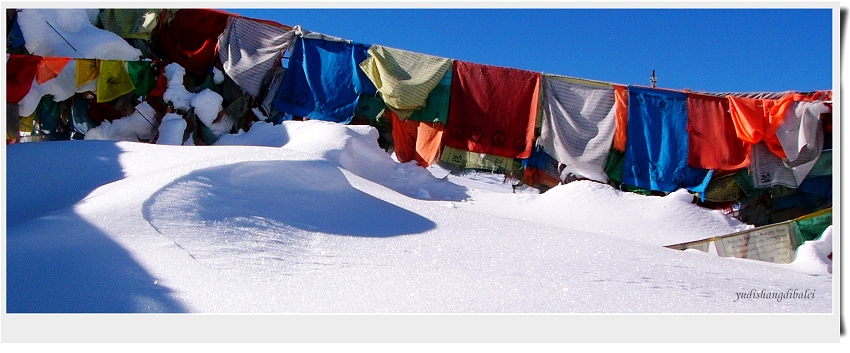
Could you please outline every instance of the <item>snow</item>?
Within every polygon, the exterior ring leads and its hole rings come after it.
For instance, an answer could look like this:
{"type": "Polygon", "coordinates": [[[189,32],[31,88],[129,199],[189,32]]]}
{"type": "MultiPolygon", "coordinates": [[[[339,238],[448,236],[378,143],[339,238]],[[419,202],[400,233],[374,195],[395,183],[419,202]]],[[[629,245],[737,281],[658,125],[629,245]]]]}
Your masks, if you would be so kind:
{"type": "MultiPolygon", "coordinates": [[[[413,313],[633,314],[637,313],[760,314],[833,312],[832,227],[817,240],[801,244],[794,261],[785,265],[722,257],[696,250],[676,251],[663,246],[737,232],[751,227],[723,214],[692,205],[693,195],[682,190],[661,198],[623,192],[603,184],[583,180],[556,187],[541,195],[531,188],[514,188],[500,175],[477,172],[456,175],[436,164],[424,169],[412,162],[400,163],[378,147],[375,128],[314,121],[253,124],[250,130],[227,134],[233,120],[214,121],[222,106],[218,96],[191,93],[183,86],[185,70],[175,63],[164,68],[168,84],[164,98],[180,111],[192,108],[219,139],[214,146],[195,147],[191,135],[184,144],[185,119],[176,113],[167,113],[155,131],[141,119],[150,106],[139,105],[136,113],[88,131],[86,140],[15,144],[6,147],[6,312],[12,313],[200,313],[204,314],[413,313]],[[817,293],[813,298],[782,300],[735,299],[754,290],[782,293],[795,289],[817,293]],[[156,145],[126,141],[158,134],[156,145]]],[[[115,34],[95,28],[96,10],[25,9],[17,15],[30,52],[38,55],[137,61],[141,53],[115,34]]],[[[75,88],[75,64],[72,60],[56,79],[34,87],[21,103],[21,115],[30,115],[44,94],[60,102],[77,92],[94,91],[98,80],[75,88]]],[[[168,325],[143,327],[135,331],[119,325],[114,335],[154,332],[191,340],[184,327],[166,332],[168,325]]],[[[437,327],[392,327],[407,334],[453,329],[470,317],[459,315],[437,327]]],[[[381,327],[362,326],[331,332],[386,336],[381,327]]],[[[288,325],[271,330],[326,335],[329,329],[288,325]]],[[[67,325],[60,328],[64,334],[97,334],[95,330],[67,325]]],[[[522,328],[545,332],[583,331],[581,327],[522,328]]],[[[54,318],[33,331],[65,323],[54,318]]],[[[488,322],[501,322],[514,316],[486,316],[488,322]]],[[[476,333],[475,327],[458,327],[457,334],[476,333]]],[[[214,68],[214,83],[222,83],[224,74],[214,68]]],[[[718,331],[700,331],[702,341],[718,331]]],[[[750,330],[738,330],[738,335],[755,336],[750,330]]],[[[4,320],[29,317],[7,314],[4,320]]],[[[533,316],[538,319],[558,319],[554,316],[533,316]]],[[[772,316],[769,324],[785,318],[772,316]]]]}
{"type": "Polygon", "coordinates": [[[517,193],[497,176],[484,174],[454,175],[397,161],[378,147],[375,128],[316,121],[287,121],[280,125],[258,122],[247,132],[223,135],[214,146],[163,146],[178,130],[182,118],[172,113],[163,118],[158,145],[115,141],[64,141],[7,145],[7,312],[50,312],[331,313],[832,313],[832,263],[823,256],[831,239],[831,228],[820,240],[804,244],[794,263],[785,265],[720,257],[706,252],[667,250],[666,245],[735,232],[750,227],[722,214],[692,205],[690,193],[678,192],[662,197],[625,193],[602,184],[584,181],[558,186],[541,195],[532,189],[517,193]],[[785,292],[791,289],[818,293],[811,299],[764,300],[736,298],[736,294],[757,290],[785,292]]]}
{"type": "MultiPolygon", "coordinates": [[[[87,131],[84,139],[91,140],[138,141],[147,141],[152,139],[156,136],[157,130],[157,123],[155,117],[156,113],[153,107],[145,101],[135,106],[135,110],[131,115],[110,121],[104,121],[98,126],[87,131]]],[[[180,134],[182,136],[182,130],[180,134]]]]}
{"type": "Polygon", "coordinates": [[[219,94],[209,89],[205,89],[192,96],[190,101],[195,113],[198,117],[207,127],[211,127],[218,116],[219,112],[221,112],[223,99],[219,94]]]}
{"type": "Polygon", "coordinates": [[[806,241],[798,247],[795,258],[790,267],[798,271],[815,275],[826,273],[832,273],[832,260],[827,257],[832,254],[832,226],[829,226],[819,238],[811,241],[806,241]]]}
{"type": "Polygon", "coordinates": [[[159,132],[159,136],[157,139],[157,144],[171,145],[175,145],[179,146],[183,144],[183,140],[184,132],[187,126],[187,124],[183,117],[175,113],[167,113],[163,118],[158,128],[159,132]]]}
{"type": "Polygon", "coordinates": [[[551,189],[542,195],[526,195],[522,197],[501,194],[489,194],[476,197],[481,201],[464,204],[465,208],[493,214],[578,230],[609,235],[634,241],[663,246],[704,239],[753,228],[718,211],[704,209],[692,203],[694,196],[685,190],[680,190],[664,197],[646,196],[620,191],[608,185],[589,181],[577,181],[551,189]]]}
{"type": "Polygon", "coordinates": [[[20,108],[19,112],[20,116],[30,116],[37,108],[42,97],[46,95],[52,95],[57,102],[63,101],[71,97],[78,91],[85,92],[84,88],[91,91],[96,91],[96,86],[85,85],[80,87],[80,91],[76,89],[76,62],[72,60],[65,67],[58,76],[53,79],[40,84],[34,79],[30,90],[26,96],[19,102],[20,108]]]}
{"type": "Polygon", "coordinates": [[[142,55],[141,51],[133,47],[118,35],[108,31],[97,28],[94,24],[98,17],[99,9],[23,9],[17,14],[17,19],[24,37],[26,49],[34,55],[62,57],[115,60],[138,60],[142,55]]]}
{"type": "MultiPolygon", "coordinates": [[[[61,57],[115,60],[138,60],[142,55],[141,51],[133,47],[119,36],[111,32],[97,28],[94,24],[98,15],[98,9],[24,9],[18,12],[17,19],[26,42],[25,47],[31,54],[50,57],[61,57]]],[[[41,85],[34,81],[29,93],[20,102],[20,116],[32,115],[43,95],[53,95],[56,102],[67,100],[76,92],[95,91],[97,80],[76,88],[75,79],[76,63],[72,60],[62,71],[59,76],[41,85]]]]}
{"type": "Polygon", "coordinates": [[[164,102],[171,103],[175,110],[189,111],[191,105],[193,94],[186,89],[184,85],[184,77],[186,73],[185,69],[177,63],[171,63],[165,67],[165,74],[167,82],[167,88],[163,96],[164,102]]]}
{"type": "Polygon", "coordinates": [[[177,63],[169,63],[164,69],[165,76],[167,80],[168,87],[175,86],[183,86],[183,78],[186,73],[185,69],[177,63]]]}
{"type": "Polygon", "coordinates": [[[209,128],[212,133],[215,137],[217,139],[226,134],[230,133],[233,127],[237,123],[237,119],[232,117],[227,114],[222,114],[222,116],[213,122],[209,128]]]}
{"type": "Polygon", "coordinates": [[[603,172],[595,172],[586,168],[577,168],[574,166],[566,166],[561,172],[561,180],[568,180],[569,176],[582,178],[589,179],[601,182],[608,182],[608,176],[603,172]]]}
{"type": "MultiPolygon", "coordinates": [[[[212,131],[213,135],[217,138],[224,134],[229,133],[234,123],[234,118],[227,116],[219,119],[219,114],[222,110],[223,97],[210,89],[205,89],[197,93],[190,93],[184,85],[185,69],[177,63],[171,63],[165,67],[165,75],[167,79],[167,88],[162,98],[179,112],[185,112],[192,108],[200,121],[212,131]]],[[[174,129],[174,131],[166,131],[169,137],[156,143],[178,145],[182,143],[182,129],[179,134],[181,143],[177,141],[179,123],[172,121],[171,126],[165,130],[174,129]]],[[[185,143],[193,143],[191,138],[185,143]]],[[[183,126],[185,129],[185,120],[183,126]]]]}
{"type": "Polygon", "coordinates": [[[213,75],[213,81],[216,85],[221,84],[223,83],[225,79],[224,72],[216,67],[212,67],[213,75]]]}

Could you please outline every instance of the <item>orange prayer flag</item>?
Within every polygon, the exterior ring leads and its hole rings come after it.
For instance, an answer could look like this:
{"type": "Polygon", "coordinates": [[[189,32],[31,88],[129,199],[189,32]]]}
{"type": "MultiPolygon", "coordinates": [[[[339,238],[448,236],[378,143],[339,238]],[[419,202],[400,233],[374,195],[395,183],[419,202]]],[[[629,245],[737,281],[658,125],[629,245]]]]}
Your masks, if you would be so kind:
{"type": "Polygon", "coordinates": [[[783,122],[785,110],[788,104],[781,99],[777,100],[771,99],[757,99],[741,97],[737,97],[729,95],[727,98],[729,102],[730,111],[738,138],[751,144],[755,144],[759,142],[764,141],[770,151],[781,158],[786,157],[776,134],[779,125],[783,122]]]}
{"type": "Polygon", "coordinates": [[[439,155],[442,145],[442,138],[444,130],[444,124],[437,122],[432,123],[424,122],[419,122],[416,146],[416,159],[419,163],[420,166],[427,167],[435,160],[439,159],[439,155]]]}
{"type": "Polygon", "coordinates": [[[42,84],[57,77],[72,59],[71,58],[55,57],[44,57],[38,68],[36,75],[36,81],[38,84],[42,84]]]}
{"type": "Polygon", "coordinates": [[[760,142],[764,137],[766,122],[762,100],[741,97],[727,96],[729,103],[731,113],[738,138],[746,142],[753,144],[760,142]]]}
{"type": "Polygon", "coordinates": [[[414,160],[422,167],[428,167],[433,161],[437,159],[442,145],[442,139],[444,128],[443,124],[439,123],[427,123],[408,119],[403,121],[399,119],[394,111],[387,109],[385,113],[391,120],[395,152],[398,159],[402,163],[414,160]]]}
{"type": "Polygon", "coordinates": [[[625,151],[627,139],[628,111],[628,106],[629,98],[628,91],[626,86],[614,85],[615,97],[615,128],[613,144],[613,148],[621,152],[625,151]]]}

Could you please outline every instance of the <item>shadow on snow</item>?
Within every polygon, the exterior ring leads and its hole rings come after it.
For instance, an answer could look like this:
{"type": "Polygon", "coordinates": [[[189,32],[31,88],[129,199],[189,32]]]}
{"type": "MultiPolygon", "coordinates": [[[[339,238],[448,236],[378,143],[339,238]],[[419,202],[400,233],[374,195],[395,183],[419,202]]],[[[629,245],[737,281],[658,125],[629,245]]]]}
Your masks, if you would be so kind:
{"type": "Polygon", "coordinates": [[[70,213],[50,216],[15,226],[9,230],[7,238],[7,313],[170,313],[187,311],[172,297],[169,289],[156,284],[154,278],[134,260],[128,252],[90,224],[70,213]]]}
{"type": "Polygon", "coordinates": [[[59,142],[29,143],[7,146],[6,304],[8,313],[126,313],[149,312],[183,312],[187,311],[171,296],[169,289],[155,284],[155,280],[127,251],[101,231],[68,209],[99,187],[125,177],[117,158],[123,151],[112,141],[63,141],[59,142]]]}
{"type": "Polygon", "coordinates": [[[353,187],[337,167],[323,161],[253,161],[199,170],[178,179],[161,189],[145,202],[144,213],[147,220],[162,233],[177,236],[198,228],[221,227],[245,220],[254,220],[261,227],[268,227],[268,231],[278,233],[290,229],[344,236],[385,237],[421,233],[436,227],[435,223],[417,214],[377,198],[353,187]]]}
{"type": "Polygon", "coordinates": [[[53,141],[40,143],[20,143],[7,146],[6,194],[7,208],[7,224],[11,225],[48,214],[74,205],[100,186],[122,179],[124,174],[118,160],[121,150],[114,141],[53,141]]]}

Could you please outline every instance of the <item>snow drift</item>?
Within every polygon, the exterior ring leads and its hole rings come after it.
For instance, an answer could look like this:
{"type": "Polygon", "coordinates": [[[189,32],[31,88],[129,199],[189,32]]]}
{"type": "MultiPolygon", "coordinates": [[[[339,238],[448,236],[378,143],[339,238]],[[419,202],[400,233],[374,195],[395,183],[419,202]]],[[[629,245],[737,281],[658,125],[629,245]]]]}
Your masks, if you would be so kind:
{"type": "Polygon", "coordinates": [[[7,310],[11,313],[42,312],[340,313],[824,313],[832,312],[832,273],[816,264],[823,259],[800,255],[794,264],[782,265],[718,257],[707,252],[670,250],[661,245],[719,233],[732,233],[747,226],[715,212],[692,206],[681,193],[659,198],[629,194],[587,181],[559,186],[544,194],[513,194],[510,186],[452,174],[440,179],[413,163],[399,164],[377,146],[375,129],[314,121],[292,122],[276,126],[260,123],[238,135],[223,135],[216,146],[175,146],[106,141],[70,141],[16,144],[7,147],[7,310]],[[816,295],[808,300],[736,300],[736,294],[750,291],[787,292],[789,288],[814,291],[816,295]]]}

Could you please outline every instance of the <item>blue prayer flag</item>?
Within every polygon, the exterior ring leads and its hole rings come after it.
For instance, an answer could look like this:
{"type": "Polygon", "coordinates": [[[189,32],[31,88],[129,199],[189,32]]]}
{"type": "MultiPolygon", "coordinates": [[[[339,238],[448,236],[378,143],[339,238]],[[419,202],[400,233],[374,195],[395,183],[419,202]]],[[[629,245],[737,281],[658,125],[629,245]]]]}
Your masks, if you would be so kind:
{"type": "Polygon", "coordinates": [[[680,188],[685,188],[694,192],[704,193],[713,171],[687,166],[688,152],[688,132],[687,93],[632,86],[629,86],[628,136],[622,173],[623,183],[631,186],[665,192],[672,192],[680,188]]]}
{"type": "Polygon", "coordinates": [[[347,124],[352,118],[361,94],[376,95],[376,89],[372,83],[359,68],[358,64],[368,57],[368,45],[356,43],[342,42],[298,37],[294,45],[287,71],[275,96],[274,107],[280,111],[314,120],[330,121],[347,124]]]}

